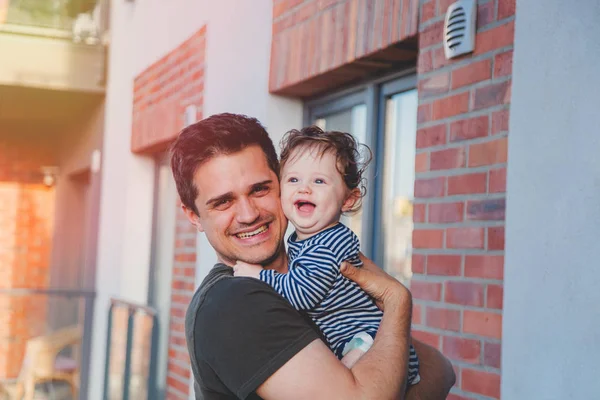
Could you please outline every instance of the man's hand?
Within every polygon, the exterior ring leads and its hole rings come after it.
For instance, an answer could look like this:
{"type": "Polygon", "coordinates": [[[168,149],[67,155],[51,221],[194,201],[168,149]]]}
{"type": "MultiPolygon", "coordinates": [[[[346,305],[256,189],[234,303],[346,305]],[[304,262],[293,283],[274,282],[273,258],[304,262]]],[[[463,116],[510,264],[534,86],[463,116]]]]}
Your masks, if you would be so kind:
{"type": "Polygon", "coordinates": [[[260,272],[264,269],[260,265],[250,264],[244,262],[238,261],[233,267],[234,272],[234,276],[239,277],[252,277],[258,279],[260,272]]]}
{"type": "Polygon", "coordinates": [[[407,288],[376,265],[370,260],[360,253],[360,258],[363,263],[363,267],[357,268],[346,262],[343,263],[340,270],[343,275],[356,283],[368,294],[374,299],[378,307],[383,310],[388,306],[404,306],[407,301],[411,307],[407,308],[412,310],[412,299],[411,295],[407,288]]]}

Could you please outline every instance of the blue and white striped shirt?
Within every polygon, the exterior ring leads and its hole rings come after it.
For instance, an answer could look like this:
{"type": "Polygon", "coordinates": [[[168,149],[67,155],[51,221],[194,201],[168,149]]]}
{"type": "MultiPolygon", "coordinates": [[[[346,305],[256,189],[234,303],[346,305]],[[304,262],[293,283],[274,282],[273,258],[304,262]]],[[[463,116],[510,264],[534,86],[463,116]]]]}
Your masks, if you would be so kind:
{"type": "MultiPolygon", "coordinates": [[[[288,240],[289,270],[287,274],[281,274],[271,270],[260,271],[260,279],[273,287],[277,292],[288,300],[296,309],[306,311],[319,327],[328,341],[329,346],[339,357],[345,344],[360,332],[367,332],[374,338],[383,314],[368,295],[354,282],[344,277],[340,271],[340,266],[343,261],[348,261],[354,265],[362,265],[358,257],[359,249],[359,241],[356,235],[342,223],[339,223],[305,240],[296,241],[297,236],[294,232],[288,240]]],[[[411,345],[409,376],[409,382],[413,382],[418,372],[418,359],[411,345]]]]}

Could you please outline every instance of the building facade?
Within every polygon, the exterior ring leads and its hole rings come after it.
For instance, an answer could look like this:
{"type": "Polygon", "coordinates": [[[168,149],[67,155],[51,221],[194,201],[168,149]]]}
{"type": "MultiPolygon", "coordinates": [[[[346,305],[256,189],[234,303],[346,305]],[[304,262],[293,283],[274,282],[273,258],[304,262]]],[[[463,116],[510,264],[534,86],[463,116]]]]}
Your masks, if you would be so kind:
{"type": "MultiPolygon", "coordinates": [[[[147,306],[156,311],[153,371],[148,372],[150,324],[139,323],[134,342],[132,385],[142,385],[135,377],[153,375],[159,398],[193,399],[192,381],[183,328],[185,311],[193,293],[217,259],[205,237],[194,230],[181,211],[165,151],[184,126],[218,112],[235,112],[257,117],[266,127],[276,145],[287,130],[314,123],[326,129],[349,131],[374,151],[362,212],[344,220],[360,237],[362,251],[409,287],[414,299],[413,336],[441,350],[454,364],[457,380],[449,400],[597,398],[600,392],[596,359],[600,352],[600,314],[594,306],[600,275],[594,241],[600,232],[598,108],[600,45],[598,41],[600,6],[594,0],[584,0],[567,9],[561,1],[477,0],[474,51],[450,60],[444,54],[444,21],[453,0],[183,0],[167,3],[157,0],[112,0],[106,81],[99,97],[73,132],[100,129],[75,148],[46,154],[52,146],[36,138],[39,148],[23,143],[4,126],[0,143],[4,165],[14,165],[5,180],[27,184],[25,174],[12,178],[29,164],[17,162],[22,147],[39,166],[58,162],[57,154],[65,154],[91,182],[87,213],[71,204],[74,193],[43,190],[29,202],[18,201],[8,184],[2,193],[3,204],[31,204],[55,239],[45,241],[48,276],[69,276],[56,265],[78,264],[67,245],[82,239],[88,273],[80,286],[95,292],[93,313],[89,315],[89,371],[86,385],[89,399],[100,399],[108,381],[111,390],[121,390],[128,314],[108,314],[114,300],[147,306]],[[66,228],[73,209],[90,219],[83,234],[66,228]],[[111,348],[111,365],[106,369],[106,349],[111,348]]],[[[27,212],[15,205],[0,208],[0,221],[10,221],[27,212]]],[[[0,274],[17,271],[0,266],[0,274]]]]}

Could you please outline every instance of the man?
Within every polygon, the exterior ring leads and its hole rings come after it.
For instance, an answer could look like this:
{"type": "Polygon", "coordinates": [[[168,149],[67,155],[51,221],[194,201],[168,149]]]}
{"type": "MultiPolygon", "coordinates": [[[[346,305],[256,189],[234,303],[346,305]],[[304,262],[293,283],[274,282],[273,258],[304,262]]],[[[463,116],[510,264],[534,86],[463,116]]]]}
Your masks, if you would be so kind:
{"type": "Polygon", "coordinates": [[[350,369],[345,368],[324,343],[318,330],[309,318],[296,310],[266,284],[251,278],[234,278],[232,267],[238,260],[287,273],[287,260],[283,240],[287,225],[279,200],[278,160],[273,144],[263,126],[255,119],[233,114],[218,114],[192,125],[183,130],[173,145],[171,165],[184,212],[199,231],[204,232],[218,256],[219,261],[196,292],[186,314],[186,336],[194,377],[196,398],[217,399],[444,399],[454,381],[453,369],[438,351],[413,340],[421,362],[421,382],[406,391],[406,382],[412,300],[407,289],[364,258],[364,268],[342,267],[343,273],[358,284],[375,299],[385,313],[372,348],[350,369]]]}

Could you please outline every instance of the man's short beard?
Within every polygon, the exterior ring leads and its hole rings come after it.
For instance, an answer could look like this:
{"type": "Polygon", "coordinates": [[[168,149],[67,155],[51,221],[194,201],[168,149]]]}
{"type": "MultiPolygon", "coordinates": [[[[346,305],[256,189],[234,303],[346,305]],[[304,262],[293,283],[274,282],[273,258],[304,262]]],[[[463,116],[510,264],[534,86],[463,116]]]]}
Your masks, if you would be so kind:
{"type": "Polygon", "coordinates": [[[278,246],[273,254],[266,259],[258,263],[259,264],[264,267],[267,267],[275,261],[280,255],[282,251],[285,251],[285,249],[283,241],[282,241],[280,246],[278,246]]]}

